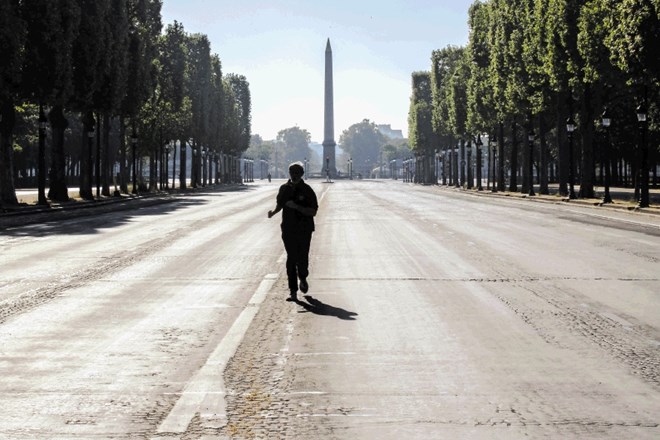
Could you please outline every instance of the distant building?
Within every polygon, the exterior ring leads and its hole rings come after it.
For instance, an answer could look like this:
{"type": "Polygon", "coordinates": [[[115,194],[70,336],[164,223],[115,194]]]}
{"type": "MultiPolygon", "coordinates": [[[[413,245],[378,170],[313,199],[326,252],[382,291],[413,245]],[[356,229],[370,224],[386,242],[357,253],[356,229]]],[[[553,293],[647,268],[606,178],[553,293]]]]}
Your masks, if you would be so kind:
{"type": "Polygon", "coordinates": [[[387,137],[391,139],[404,139],[403,133],[402,130],[398,130],[392,129],[390,124],[379,124],[381,125],[377,125],[377,128],[380,133],[387,137]]]}

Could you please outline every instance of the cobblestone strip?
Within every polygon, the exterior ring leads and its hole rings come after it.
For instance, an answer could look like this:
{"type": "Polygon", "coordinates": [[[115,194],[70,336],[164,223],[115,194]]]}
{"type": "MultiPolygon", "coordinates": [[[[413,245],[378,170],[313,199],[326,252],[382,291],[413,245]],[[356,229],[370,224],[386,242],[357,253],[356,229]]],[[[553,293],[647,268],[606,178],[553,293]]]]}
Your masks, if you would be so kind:
{"type": "MultiPolygon", "coordinates": [[[[289,345],[297,330],[299,307],[293,303],[284,301],[287,293],[286,280],[280,279],[275,285],[272,294],[267,297],[245,336],[241,345],[227,366],[224,377],[227,394],[226,398],[227,424],[222,429],[216,430],[215,434],[234,439],[274,439],[295,438],[302,433],[292,423],[298,412],[287,394],[292,380],[289,345]]],[[[212,435],[212,431],[206,430],[203,434],[212,435]]],[[[312,435],[311,428],[307,434],[312,435]]]]}

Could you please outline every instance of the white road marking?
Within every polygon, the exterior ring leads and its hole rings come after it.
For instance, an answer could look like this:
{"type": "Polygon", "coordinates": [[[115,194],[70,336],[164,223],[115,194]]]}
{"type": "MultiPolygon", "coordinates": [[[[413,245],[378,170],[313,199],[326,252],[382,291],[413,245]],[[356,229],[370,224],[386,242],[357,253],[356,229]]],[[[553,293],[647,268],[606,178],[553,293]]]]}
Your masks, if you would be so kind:
{"type": "Polygon", "coordinates": [[[226,391],[224,383],[223,373],[228,362],[235,353],[267,293],[271,289],[277,278],[277,274],[268,274],[261,282],[245,308],[205,363],[181,393],[173,393],[181,396],[169,414],[163,421],[157,430],[158,434],[169,433],[181,433],[185,432],[195,414],[199,413],[203,418],[212,418],[226,424],[226,406],[224,398],[226,391]]]}

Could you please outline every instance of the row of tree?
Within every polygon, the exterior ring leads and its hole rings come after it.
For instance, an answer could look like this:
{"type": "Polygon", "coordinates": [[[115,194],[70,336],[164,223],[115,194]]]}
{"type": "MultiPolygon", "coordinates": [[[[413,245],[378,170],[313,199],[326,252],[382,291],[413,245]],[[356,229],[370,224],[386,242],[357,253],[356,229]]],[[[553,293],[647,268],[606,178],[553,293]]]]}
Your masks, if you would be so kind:
{"type": "Polygon", "coordinates": [[[505,190],[507,177],[510,191],[518,190],[517,175],[522,174],[522,190],[526,192],[534,177],[538,175],[541,193],[548,193],[549,169],[557,168],[561,194],[567,194],[569,179],[575,166],[579,179],[581,197],[593,197],[597,169],[607,169],[619,182],[628,168],[636,188],[648,183],[648,157],[656,180],[660,128],[658,124],[658,101],[660,84],[660,0],[489,0],[474,2],[469,11],[469,42],[466,48],[451,46],[432,52],[430,72],[416,72],[412,74],[413,89],[409,114],[409,136],[412,149],[430,159],[440,150],[451,158],[454,151],[472,147],[480,134],[497,142],[498,170],[496,178],[499,189],[505,190]],[[606,131],[600,121],[604,112],[613,123],[606,131]],[[636,110],[648,115],[646,122],[638,122],[636,110]],[[567,134],[567,122],[574,123],[575,133],[567,134]],[[575,165],[571,160],[571,145],[574,149],[575,165]],[[533,139],[532,148],[527,148],[528,139],[533,139]]]}
{"type": "MultiPolygon", "coordinates": [[[[339,171],[348,169],[348,159],[352,162],[355,173],[359,173],[369,176],[374,168],[385,166],[392,160],[409,156],[410,152],[406,140],[389,139],[380,132],[376,124],[367,119],[352,125],[341,133],[339,143],[340,153],[336,161],[339,171]]],[[[285,177],[287,173],[287,165],[295,161],[306,162],[309,171],[320,172],[324,166],[323,158],[309,147],[311,136],[308,130],[295,126],[278,131],[276,140],[270,141],[265,141],[258,135],[253,135],[250,148],[247,153],[251,157],[267,163],[275,177],[285,177]]]]}
{"type": "MultiPolygon", "coordinates": [[[[81,197],[91,199],[94,176],[104,195],[109,195],[109,184],[114,165],[119,163],[120,189],[127,193],[130,169],[128,145],[132,143],[132,161],[149,157],[151,185],[165,170],[165,146],[180,145],[180,186],[187,185],[186,151],[205,152],[208,158],[236,157],[248,148],[251,134],[251,101],[249,85],[245,77],[235,74],[223,75],[219,56],[212,53],[207,35],[186,33],[182,24],[175,22],[162,31],[161,0],[2,0],[0,4],[0,168],[0,201],[9,204],[17,203],[13,181],[17,174],[13,158],[27,148],[26,142],[39,142],[36,166],[39,185],[39,202],[45,203],[44,188],[47,174],[49,179],[48,198],[58,201],[68,200],[67,165],[77,164],[81,197]],[[50,165],[47,173],[45,162],[47,139],[50,144],[50,165]],[[68,144],[72,127],[79,142],[68,144]]],[[[193,154],[190,179],[194,187],[200,183],[202,154],[193,154]]]]}

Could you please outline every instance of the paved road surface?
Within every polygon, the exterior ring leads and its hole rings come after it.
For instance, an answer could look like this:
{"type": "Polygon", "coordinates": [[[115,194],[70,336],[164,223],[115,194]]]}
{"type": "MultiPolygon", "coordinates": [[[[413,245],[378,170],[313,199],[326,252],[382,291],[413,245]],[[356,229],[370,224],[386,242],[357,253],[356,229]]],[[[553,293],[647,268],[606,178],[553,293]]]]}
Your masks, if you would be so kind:
{"type": "Polygon", "coordinates": [[[238,191],[189,195],[166,205],[6,230],[0,240],[0,438],[106,439],[233,438],[351,439],[458,438],[657,439],[660,435],[660,220],[656,216],[474,196],[391,181],[312,182],[321,202],[312,249],[309,296],[297,304],[289,303],[277,219],[266,219],[279,182],[273,181],[238,191]]]}

